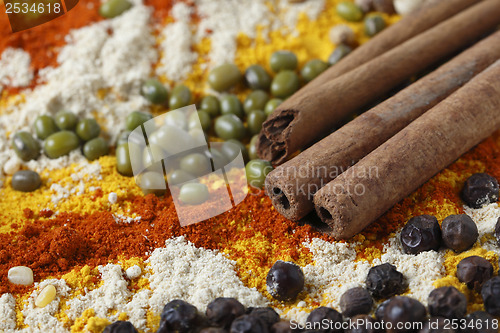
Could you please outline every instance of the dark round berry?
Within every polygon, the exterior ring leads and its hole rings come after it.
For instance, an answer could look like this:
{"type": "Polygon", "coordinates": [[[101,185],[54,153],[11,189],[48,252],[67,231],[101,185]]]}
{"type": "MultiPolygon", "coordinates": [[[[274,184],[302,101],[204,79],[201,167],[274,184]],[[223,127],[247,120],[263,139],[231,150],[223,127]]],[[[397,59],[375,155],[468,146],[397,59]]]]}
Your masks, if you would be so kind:
{"type": "Polygon", "coordinates": [[[280,321],[280,317],[279,315],[273,308],[269,307],[255,307],[257,308],[252,308],[248,315],[250,315],[258,318],[269,328],[274,324],[280,321]]]}
{"type": "Polygon", "coordinates": [[[285,320],[282,320],[276,323],[271,326],[271,333],[290,333],[293,331],[290,322],[285,320]]]}
{"type": "Polygon", "coordinates": [[[497,242],[497,243],[500,247],[500,218],[499,218],[496,225],[495,230],[495,235],[497,242]]]}
{"type": "Polygon", "coordinates": [[[480,208],[485,205],[495,202],[499,199],[499,184],[497,180],[493,177],[485,173],[476,173],[467,179],[461,192],[461,196],[464,202],[470,207],[475,209],[480,208]]]}
{"type": "Polygon", "coordinates": [[[245,308],[239,301],[234,298],[225,298],[221,297],[217,298],[207,305],[206,315],[207,319],[211,325],[220,327],[229,328],[233,320],[241,315],[245,314],[245,308]]]}
{"type": "Polygon", "coordinates": [[[467,300],[464,294],[459,291],[454,287],[450,286],[441,287],[434,290],[429,294],[428,305],[429,311],[432,316],[438,316],[450,319],[460,319],[464,317],[466,313],[467,309],[467,300]]]}
{"type": "Polygon", "coordinates": [[[423,322],[426,316],[426,311],[425,306],[415,299],[403,296],[396,296],[391,298],[385,308],[384,315],[384,319],[386,322],[391,324],[392,329],[387,328],[387,332],[392,333],[414,332],[415,331],[410,323],[423,322]]]}
{"type": "Polygon", "coordinates": [[[385,309],[388,304],[390,300],[391,299],[388,299],[379,304],[375,311],[375,316],[376,320],[380,322],[384,321],[384,315],[385,309]]]}
{"type": "Polygon", "coordinates": [[[473,220],[466,214],[462,214],[458,215],[451,215],[445,218],[442,223],[442,236],[445,245],[456,252],[462,252],[472,247],[476,241],[479,235],[477,226],[473,220]]]}
{"type": "Polygon", "coordinates": [[[174,300],[166,304],[161,314],[160,327],[156,333],[165,333],[173,331],[183,332],[187,332],[195,327],[199,319],[197,308],[192,305],[182,300],[174,300]]]}
{"type": "Polygon", "coordinates": [[[227,333],[227,330],[224,329],[220,327],[208,327],[200,330],[199,333],[227,333]]]}
{"type": "Polygon", "coordinates": [[[455,330],[451,328],[450,322],[445,319],[446,318],[440,317],[431,317],[429,320],[424,323],[423,328],[418,332],[421,333],[455,333],[455,330]]]}
{"type": "Polygon", "coordinates": [[[254,308],[255,310],[255,307],[250,306],[246,308],[245,314],[249,314],[251,313],[254,308]]]}
{"type": "Polygon", "coordinates": [[[495,324],[496,320],[493,316],[488,313],[484,311],[477,311],[467,315],[465,319],[466,324],[465,325],[466,327],[460,333],[498,333],[497,328],[494,324],[495,324]]]}
{"type": "Polygon", "coordinates": [[[409,254],[417,254],[425,251],[438,250],[441,244],[441,229],[436,217],[428,215],[422,215],[420,216],[415,216],[408,221],[402,230],[401,235],[401,241],[404,251],[409,254]]]}
{"type": "Polygon", "coordinates": [[[280,301],[293,301],[303,289],[304,285],[304,274],[299,266],[291,262],[285,262],[278,259],[272,267],[269,272],[266,279],[267,289],[270,294],[276,299],[280,301]]]}
{"type": "Polygon", "coordinates": [[[230,329],[230,333],[263,333],[268,332],[267,326],[262,320],[255,316],[247,315],[242,315],[234,320],[231,325],[230,329]]]}
{"type": "Polygon", "coordinates": [[[460,281],[467,284],[468,289],[473,289],[480,293],[483,283],[491,278],[493,274],[493,267],[491,263],[487,260],[481,257],[477,256],[473,256],[462,259],[457,266],[457,276],[460,281]]]}
{"type": "Polygon", "coordinates": [[[343,321],[342,315],[334,309],[327,307],[322,306],[315,309],[309,314],[306,320],[306,327],[311,327],[314,331],[324,333],[338,333],[343,332],[341,325],[343,321]],[[328,329],[322,325],[325,321],[329,321],[328,329]]]}
{"type": "Polygon", "coordinates": [[[347,290],[341,297],[340,300],[340,307],[344,316],[348,317],[352,317],[356,315],[363,314],[369,314],[373,306],[373,299],[369,291],[362,287],[358,287],[347,290]]]}
{"type": "Polygon", "coordinates": [[[133,325],[133,324],[127,321],[117,321],[109,325],[104,329],[103,333],[139,333],[136,329],[133,325]]]}
{"type": "Polygon", "coordinates": [[[402,293],[406,288],[406,282],[402,273],[397,271],[396,267],[388,263],[386,263],[370,268],[366,281],[366,287],[376,299],[387,298],[402,293]]]}
{"type": "Polygon", "coordinates": [[[351,318],[349,328],[345,330],[345,333],[375,333],[379,332],[375,329],[382,326],[378,325],[376,320],[370,316],[365,314],[360,314],[362,315],[357,315],[351,318]]]}
{"type": "Polygon", "coordinates": [[[494,316],[500,316],[500,276],[496,276],[484,283],[481,291],[481,295],[484,303],[485,309],[488,313],[494,316]]]}

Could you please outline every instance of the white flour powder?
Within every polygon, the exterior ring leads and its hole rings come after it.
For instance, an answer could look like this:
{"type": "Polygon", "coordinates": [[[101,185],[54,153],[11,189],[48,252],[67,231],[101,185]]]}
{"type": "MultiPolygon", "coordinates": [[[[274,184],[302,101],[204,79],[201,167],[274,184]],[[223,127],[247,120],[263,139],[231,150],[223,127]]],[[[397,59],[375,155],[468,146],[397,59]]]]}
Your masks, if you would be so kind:
{"type": "Polygon", "coordinates": [[[271,30],[285,29],[283,33],[289,33],[289,27],[294,27],[300,15],[304,12],[312,21],[318,17],[325,5],[325,0],[311,0],[301,3],[291,3],[287,0],[280,0],[268,1],[262,0],[246,1],[244,6],[241,2],[224,0],[195,0],[194,2],[197,13],[201,20],[196,27],[189,25],[193,9],[182,3],[175,4],[172,9],[172,15],[176,21],[164,27],[161,34],[162,41],[160,46],[162,53],[160,64],[157,69],[157,73],[166,76],[169,80],[178,81],[186,78],[198,56],[192,49],[195,43],[199,43],[205,37],[210,37],[211,49],[209,55],[210,67],[234,61],[237,49],[237,37],[241,32],[252,39],[256,37],[258,27],[262,28],[263,36],[267,36],[271,30]]]}
{"type": "MultiPolygon", "coordinates": [[[[85,183],[93,179],[102,180],[101,170],[102,168],[98,161],[90,163],[84,159],[83,161],[76,165],[71,176],[71,182],[70,182],[64,186],[58,183],[52,183],[51,179],[47,180],[50,187],[49,191],[52,193],[51,200],[54,205],[58,205],[60,201],[74,195],[80,195],[85,193],[85,183]]],[[[78,152],[72,152],[73,156],[78,156],[78,152]]],[[[39,167],[40,165],[33,161],[31,161],[34,165],[39,167]]],[[[71,155],[67,158],[71,159],[71,155]]],[[[93,190],[89,188],[89,192],[93,190]]]]}
{"type": "Polygon", "coordinates": [[[202,18],[198,26],[197,35],[198,39],[205,37],[210,37],[211,41],[211,49],[209,57],[212,65],[216,65],[228,62],[233,62],[236,52],[236,37],[240,32],[252,38],[256,37],[256,30],[257,26],[261,26],[265,28],[264,33],[267,31],[272,19],[272,14],[270,9],[264,0],[247,1],[245,5],[235,1],[219,0],[215,1],[211,0],[196,0],[199,16],[202,18]]]}
{"type": "Polygon", "coordinates": [[[366,260],[356,261],[356,244],[336,243],[331,243],[318,239],[313,239],[310,244],[305,244],[313,254],[314,265],[305,266],[303,270],[306,277],[306,284],[311,286],[307,288],[316,298],[322,295],[326,296],[329,305],[337,308],[340,300],[340,296],[348,289],[365,285],[365,279],[368,271],[371,266],[366,260]]]}
{"type": "Polygon", "coordinates": [[[301,14],[305,14],[310,20],[315,20],[323,10],[325,6],[325,0],[310,0],[302,2],[295,3],[291,6],[289,0],[277,0],[278,13],[282,13],[280,19],[281,23],[277,26],[275,22],[273,25],[273,30],[276,30],[277,27],[289,30],[288,33],[296,34],[296,31],[292,31],[290,27],[295,27],[299,18],[301,14]]]}
{"type": "Polygon", "coordinates": [[[469,215],[476,224],[478,228],[479,238],[485,235],[493,234],[497,222],[500,217],[500,208],[498,203],[492,203],[490,204],[478,209],[473,209],[467,206],[464,206],[464,210],[467,215],[469,215]]]}
{"type": "MultiPolygon", "coordinates": [[[[183,299],[197,307],[200,312],[205,312],[207,304],[217,297],[235,297],[246,306],[264,306],[269,303],[257,290],[246,287],[237,276],[235,269],[235,262],[227,259],[221,252],[197,248],[182,237],[166,240],[166,247],[157,249],[151,254],[144,275],[149,281],[151,290],[145,289],[133,295],[128,288],[129,281],[125,279],[125,273],[120,265],[111,264],[97,267],[101,275],[102,285],[94,290],[86,291],[85,295],[80,295],[68,300],[66,314],[70,320],[78,319],[86,309],[93,309],[97,317],[106,318],[111,321],[117,320],[120,313],[125,312],[136,328],[149,332],[146,326],[148,309],[159,315],[165,304],[174,299],[183,299]]],[[[70,289],[63,280],[50,279],[36,285],[36,290],[32,293],[23,309],[24,322],[32,328],[36,327],[45,332],[67,332],[54,315],[58,311],[61,298],[70,296],[70,289]],[[49,283],[57,288],[57,298],[44,308],[36,308],[33,304],[40,291],[49,283]]],[[[15,300],[10,294],[0,296],[0,316],[5,319],[0,322],[0,329],[8,330],[15,328],[15,300]]]]}
{"type": "Polygon", "coordinates": [[[6,48],[3,52],[0,58],[0,93],[1,93],[3,86],[18,87],[25,87],[29,85],[33,79],[34,75],[33,71],[30,67],[31,61],[30,55],[22,49],[6,48]]]}
{"type": "MultiPolygon", "coordinates": [[[[445,275],[443,266],[444,258],[444,252],[429,251],[416,255],[408,255],[403,252],[399,239],[399,234],[395,234],[384,247],[382,259],[375,259],[371,265],[365,260],[356,260],[356,244],[336,243],[331,243],[318,239],[314,239],[309,243],[303,244],[312,251],[314,263],[303,267],[307,291],[313,299],[340,311],[339,305],[340,297],[349,289],[356,287],[365,287],[366,278],[371,267],[387,262],[396,266],[398,270],[404,275],[409,284],[409,291],[408,296],[413,297],[426,304],[430,292],[434,289],[433,282],[445,275]]],[[[305,308],[297,307],[283,315],[288,319],[292,319],[303,325],[312,308],[305,308]]]]}
{"type": "Polygon", "coordinates": [[[0,331],[6,331],[15,329],[16,325],[15,298],[10,294],[3,294],[0,298],[0,317],[3,320],[0,320],[0,331]]]}
{"type": "MultiPolygon", "coordinates": [[[[351,288],[365,286],[365,281],[370,265],[367,261],[355,261],[356,257],[356,244],[336,243],[330,243],[320,239],[315,238],[309,243],[303,243],[312,252],[314,263],[303,268],[307,290],[312,297],[317,301],[322,302],[326,305],[339,309],[339,304],[340,298],[344,292],[351,288]]],[[[296,309],[285,314],[285,318],[292,319],[304,325],[308,313],[313,309],[309,308],[308,310],[296,309]]]]}
{"type": "Polygon", "coordinates": [[[445,251],[428,251],[415,255],[408,254],[404,253],[400,240],[400,234],[399,232],[393,237],[389,241],[384,247],[384,253],[380,260],[375,260],[374,265],[385,263],[389,263],[395,266],[406,278],[410,289],[407,295],[414,298],[427,305],[429,293],[434,289],[433,282],[445,276],[445,271],[443,266],[444,260],[444,255],[445,251]]]}
{"type": "Polygon", "coordinates": [[[196,306],[199,310],[204,312],[208,304],[216,297],[235,297],[243,304],[247,306],[265,306],[268,302],[256,289],[246,287],[237,276],[235,268],[235,262],[227,259],[221,252],[197,248],[191,243],[186,241],[184,237],[178,237],[166,241],[166,247],[154,250],[147,262],[152,273],[149,278],[152,295],[149,303],[151,308],[155,312],[160,312],[168,301],[175,299],[182,299],[196,306]]]}
{"type": "Polygon", "coordinates": [[[481,247],[488,251],[492,251],[500,256],[500,248],[497,243],[496,239],[492,236],[495,230],[496,223],[500,217],[500,208],[498,203],[493,203],[478,209],[473,209],[467,206],[464,206],[464,209],[467,215],[471,217],[478,227],[479,235],[479,240],[482,242],[481,247]]]}
{"type": "Polygon", "coordinates": [[[99,288],[89,291],[85,295],[70,299],[67,303],[70,309],[66,313],[69,318],[73,320],[81,316],[84,311],[91,308],[95,311],[96,316],[103,318],[107,318],[112,321],[116,320],[119,314],[109,315],[109,310],[118,309],[121,305],[126,304],[132,293],[127,289],[128,282],[125,280],[121,266],[109,264],[108,265],[98,267],[103,283],[99,288]]]}
{"type": "Polygon", "coordinates": [[[157,71],[158,74],[163,75],[174,81],[178,81],[185,78],[192,71],[192,64],[198,59],[198,54],[190,50],[194,41],[191,22],[192,8],[181,2],[174,5],[172,9],[172,15],[176,22],[167,25],[162,31],[160,37],[162,41],[160,45],[160,49],[162,53],[157,71]]]}
{"type": "Polygon", "coordinates": [[[32,329],[36,328],[41,332],[49,332],[60,333],[67,332],[63,325],[54,315],[59,309],[61,299],[68,296],[70,289],[64,280],[52,279],[47,279],[38,284],[34,284],[36,289],[30,296],[22,311],[24,318],[24,323],[32,329]],[[40,292],[46,285],[53,285],[57,290],[56,298],[45,307],[41,308],[35,306],[35,301],[40,292]]]}
{"type": "MultiPolygon", "coordinates": [[[[132,111],[144,109],[149,104],[140,94],[140,83],[149,77],[153,64],[157,58],[157,51],[155,47],[155,39],[150,24],[151,8],[138,4],[120,16],[71,31],[66,37],[67,45],[62,48],[58,56],[58,68],[46,68],[40,71],[40,77],[44,83],[38,86],[31,92],[26,92],[26,102],[12,108],[0,116],[0,135],[4,135],[8,131],[14,133],[19,130],[31,131],[32,122],[39,114],[54,114],[61,110],[69,110],[82,117],[92,117],[96,111],[103,117],[98,120],[112,143],[123,126],[125,117],[132,111]],[[104,98],[98,97],[100,91],[108,91],[104,98]]],[[[28,164],[30,168],[35,170],[53,166],[59,168],[68,166],[71,162],[80,161],[84,158],[78,153],[79,157],[65,157],[51,161],[43,157],[28,164]]],[[[9,159],[12,152],[7,139],[5,144],[0,144],[0,171],[9,159]]]]}

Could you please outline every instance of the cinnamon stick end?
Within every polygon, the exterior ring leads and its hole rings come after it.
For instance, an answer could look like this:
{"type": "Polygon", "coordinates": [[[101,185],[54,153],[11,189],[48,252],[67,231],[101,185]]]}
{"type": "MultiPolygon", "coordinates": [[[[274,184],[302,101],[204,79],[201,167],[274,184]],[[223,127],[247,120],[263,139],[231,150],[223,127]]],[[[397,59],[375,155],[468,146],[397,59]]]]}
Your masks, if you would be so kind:
{"type": "Polygon", "coordinates": [[[299,225],[303,225],[306,224],[312,227],[316,230],[323,233],[331,236],[333,231],[330,226],[322,221],[315,212],[316,211],[313,211],[307,215],[298,222],[299,225]]]}
{"type": "Polygon", "coordinates": [[[271,161],[272,161],[271,148],[271,142],[266,136],[264,132],[261,132],[258,137],[256,145],[257,147],[257,153],[260,158],[264,160],[271,161]]]}
{"type": "Polygon", "coordinates": [[[332,205],[328,203],[332,201],[335,202],[335,198],[327,194],[322,195],[318,192],[320,195],[316,194],[314,198],[314,202],[316,213],[320,221],[327,227],[321,228],[327,230],[326,232],[323,230],[319,230],[338,240],[349,239],[361,231],[358,226],[351,224],[351,218],[348,212],[349,210],[348,205],[332,205]]]}
{"type": "Polygon", "coordinates": [[[278,212],[288,219],[294,221],[298,221],[302,218],[314,208],[312,202],[297,193],[297,189],[293,186],[293,182],[289,183],[286,178],[282,177],[281,173],[282,169],[278,168],[269,173],[266,179],[265,187],[266,193],[271,200],[273,205],[278,212]]]}
{"type": "Polygon", "coordinates": [[[291,129],[298,114],[298,110],[280,109],[278,108],[273,115],[263,123],[262,129],[257,144],[257,152],[260,158],[270,161],[274,165],[278,165],[283,163],[293,151],[290,151],[289,140],[291,129]]]}

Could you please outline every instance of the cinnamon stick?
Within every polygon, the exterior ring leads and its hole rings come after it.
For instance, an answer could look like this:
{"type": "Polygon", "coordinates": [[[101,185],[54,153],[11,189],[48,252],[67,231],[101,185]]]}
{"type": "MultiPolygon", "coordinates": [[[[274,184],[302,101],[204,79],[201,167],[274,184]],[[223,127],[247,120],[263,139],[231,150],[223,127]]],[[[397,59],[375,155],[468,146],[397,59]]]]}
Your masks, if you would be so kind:
{"type": "Polygon", "coordinates": [[[324,225],[324,231],[338,239],[351,237],[362,230],[395,204],[404,198],[449,164],[500,128],[500,59],[479,74],[461,88],[413,122],[397,134],[316,193],[314,197],[315,208],[324,225]]]}
{"type": "Polygon", "coordinates": [[[353,50],[349,55],[334,66],[331,67],[286,101],[284,105],[293,105],[296,95],[303,94],[308,90],[310,90],[337,77],[386,52],[398,45],[426,30],[427,30],[482,0],[447,0],[445,1],[438,1],[423,7],[417,11],[405,16],[398,22],[392,25],[378,34],[366,43],[353,50]]]}
{"type": "Polygon", "coordinates": [[[266,191],[277,211],[289,219],[297,221],[313,210],[312,195],[356,162],[378,147],[413,121],[500,58],[500,30],[460,54],[439,68],[355,119],[295,157],[273,170],[266,178],[266,191]]]}
{"type": "Polygon", "coordinates": [[[281,164],[288,156],[316,139],[319,134],[327,132],[348,115],[374,100],[422,70],[461,49],[500,24],[500,0],[484,0],[460,13],[349,72],[323,84],[317,89],[309,90],[295,97],[293,104],[288,103],[278,108],[263,125],[259,140],[258,149],[259,155],[275,164],[281,164]]]}

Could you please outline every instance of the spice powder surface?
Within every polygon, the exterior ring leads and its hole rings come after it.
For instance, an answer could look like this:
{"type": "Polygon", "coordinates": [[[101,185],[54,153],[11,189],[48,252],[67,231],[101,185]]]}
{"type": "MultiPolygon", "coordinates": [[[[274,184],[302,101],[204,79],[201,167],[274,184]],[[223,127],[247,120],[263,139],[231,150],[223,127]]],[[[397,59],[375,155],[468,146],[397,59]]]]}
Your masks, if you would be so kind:
{"type": "MultiPolygon", "coordinates": [[[[227,2],[220,0],[173,1],[157,0],[133,0],[129,10],[114,19],[103,19],[98,12],[100,1],[82,0],[69,14],[33,29],[11,35],[6,15],[0,15],[0,85],[2,92],[0,103],[0,316],[0,332],[102,332],[106,326],[117,320],[128,320],[141,332],[156,332],[163,306],[173,299],[183,299],[204,312],[208,304],[217,297],[235,297],[246,306],[272,306],[282,318],[304,323],[309,313],[319,305],[339,308],[340,294],[353,287],[364,286],[370,267],[387,262],[393,264],[409,280],[407,294],[426,304],[429,293],[439,286],[455,286],[468,297],[468,312],[483,310],[481,296],[456,279],[456,265],[464,256],[479,255],[491,261],[497,275],[500,250],[491,236],[500,212],[497,202],[477,210],[465,207],[458,195],[466,179],[474,173],[485,172],[500,180],[500,133],[496,133],[434,177],[352,240],[337,242],[305,225],[299,225],[282,217],[263,193],[252,189],[244,202],[226,213],[197,224],[181,228],[171,196],[144,195],[133,179],[117,173],[114,153],[89,163],[78,150],[54,160],[43,156],[31,162],[20,161],[10,146],[13,134],[21,130],[33,133],[32,124],[36,116],[70,110],[79,116],[96,118],[107,141],[114,144],[129,113],[138,110],[161,114],[169,109],[152,105],[140,94],[140,82],[157,75],[169,88],[181,83],[190,88],[195,101],[208,94],[218,94],[207,87],[208,70],[226,62],[235,63],[242,72],[251,64],[260,64],[270,72],[269,59],[274,51],[286,49],[296,53],[300,68],[310,59],[327,59],[336,46],[330,40],[330,28],[343,23],[351,28],[359,45],[367,40],[362,22],[348,22],[336,13],[337,0],[227,2]],[[466,212],[478,226],[480,237],[472,249],[460,254],[445,250],[424,252],[418,255],[405,254],[399,242],[400,229],[413,215],[432,214],[441,222],[447,216],[466,212]],[[266,274],[277,260],[292,261],[302,267],[306,286],[293,303],[280,303],[266,289],[266,274]],[[12,189],[12,175],[21,168],[39,172],[42,186],[29,194],[12,189]],[[14,285],[8,281],[8,270],[15,266],[27,266],[33,270],[35,284],[28,286],[14,285]],[[49,284],[57,289],[54,299],[45,307],[36,307],[37,297],[49,284]]],[[[380,13],[388,24],[396,22],[400,16],[380,13]]],[[[244,99],[249,91],[239,86],[234,93],[244,99]]]]}

